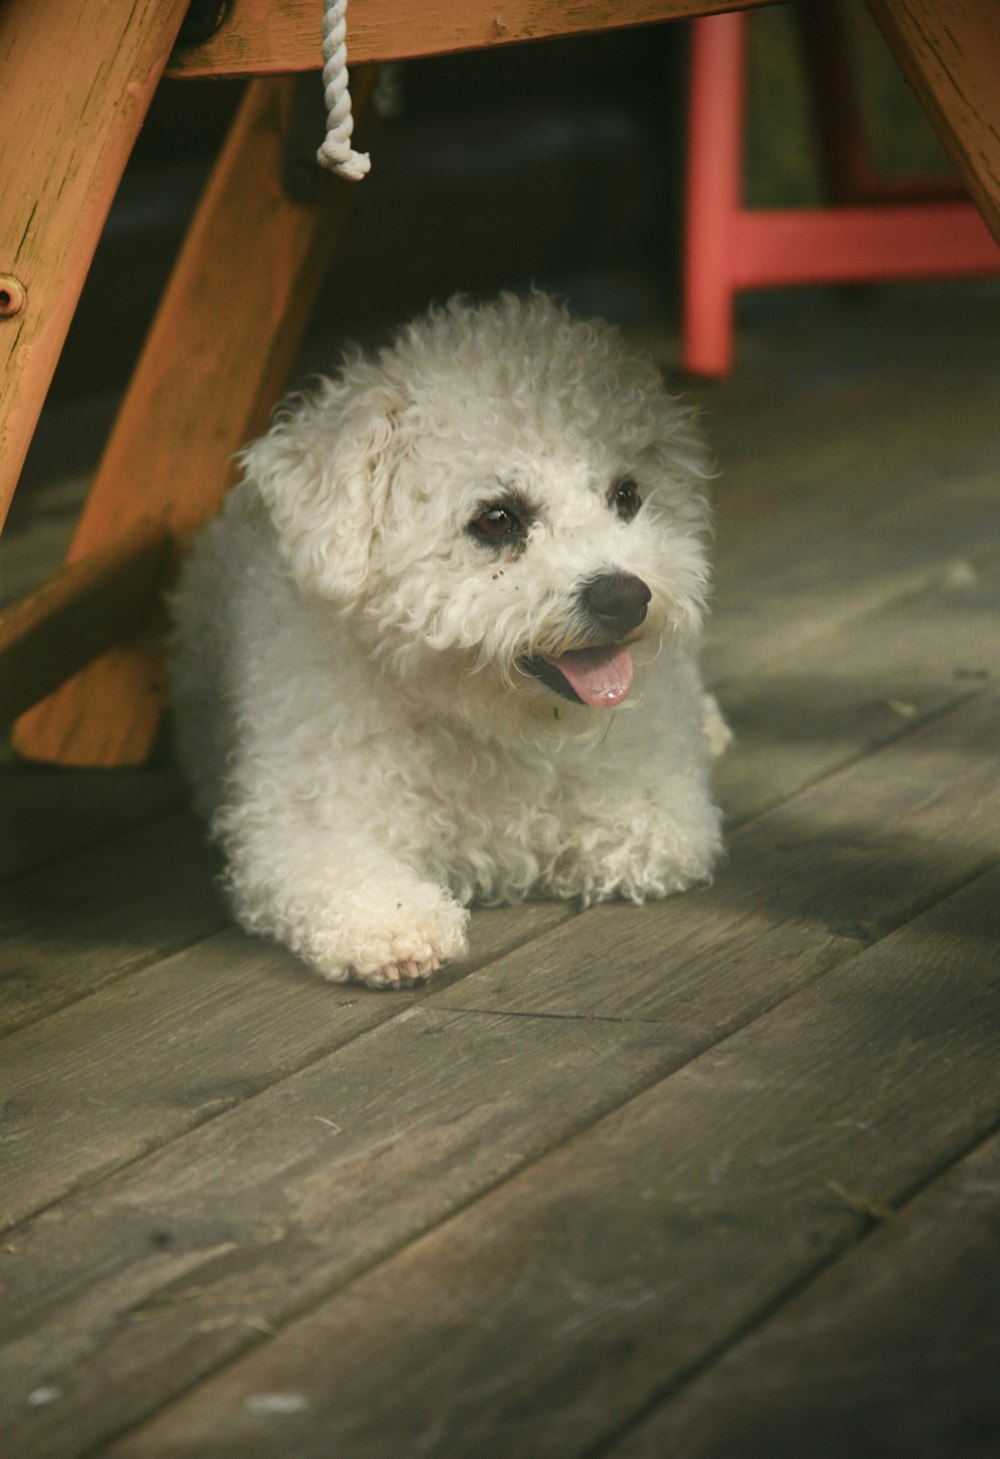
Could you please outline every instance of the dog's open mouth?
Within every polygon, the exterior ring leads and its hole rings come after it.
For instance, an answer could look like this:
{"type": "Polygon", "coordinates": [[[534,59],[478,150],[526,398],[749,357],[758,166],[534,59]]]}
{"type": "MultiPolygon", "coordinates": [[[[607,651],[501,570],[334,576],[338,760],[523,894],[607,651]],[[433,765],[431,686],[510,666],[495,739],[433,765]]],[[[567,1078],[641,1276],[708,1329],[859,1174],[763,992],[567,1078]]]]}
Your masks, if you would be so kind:
{"type": "Polygon", "coordinates": [[[522,661],[522,667],[564,698],[596,708],[610,708],[624,701],[631,690],[634,674],[632,656],[625,644],[609,644],[565,652],[558,656],[541,655],[522,661]]]}

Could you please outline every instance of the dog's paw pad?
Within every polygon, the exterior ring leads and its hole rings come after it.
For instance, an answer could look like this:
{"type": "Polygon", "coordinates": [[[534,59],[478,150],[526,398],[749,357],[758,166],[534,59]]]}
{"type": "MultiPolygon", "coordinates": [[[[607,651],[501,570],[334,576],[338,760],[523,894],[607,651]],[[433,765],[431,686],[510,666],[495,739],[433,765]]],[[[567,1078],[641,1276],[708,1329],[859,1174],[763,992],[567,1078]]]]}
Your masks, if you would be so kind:
{"type": "Polygon", "coordinates": [[[386,963],[378,971],[365,975],[364,980],[369,986],[388,989],[399,989],[416,986],[427,981],[433,972],[440,967],[440,959],[435,955],[425,961],[412,958],[386,963]]]}

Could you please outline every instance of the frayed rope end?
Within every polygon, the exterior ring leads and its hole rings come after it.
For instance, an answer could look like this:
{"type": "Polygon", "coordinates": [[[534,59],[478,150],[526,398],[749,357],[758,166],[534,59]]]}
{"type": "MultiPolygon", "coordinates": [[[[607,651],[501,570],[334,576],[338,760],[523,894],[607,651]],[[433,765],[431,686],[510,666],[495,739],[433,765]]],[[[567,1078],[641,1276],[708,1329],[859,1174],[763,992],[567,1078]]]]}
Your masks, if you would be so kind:
{"type": "Polygon", "coordinates": [[[338,141],[331,144],[329,137],[319,148],[316,155],[319,164],[330,170],[336,175],[351,181],[360,181],[369,173],[371,165],[370,155],[366,153],[359,153],[348,147],[346,151],[338,141]]]}

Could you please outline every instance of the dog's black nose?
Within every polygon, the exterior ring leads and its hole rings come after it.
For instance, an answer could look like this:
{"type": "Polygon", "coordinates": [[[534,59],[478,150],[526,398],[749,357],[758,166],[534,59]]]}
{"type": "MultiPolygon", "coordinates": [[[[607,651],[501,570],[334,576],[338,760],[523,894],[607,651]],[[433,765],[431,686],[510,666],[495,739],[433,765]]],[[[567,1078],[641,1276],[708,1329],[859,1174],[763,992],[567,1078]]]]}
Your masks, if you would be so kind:
{"type": "Polygon", "coordinates": [[[597,629],[611,638],[622,638],[644,621],[652,592],[643,581],[634,575],[620,573],[602,575],[589,580],[582,589],[582,603],[589,618],[597,629]]]}

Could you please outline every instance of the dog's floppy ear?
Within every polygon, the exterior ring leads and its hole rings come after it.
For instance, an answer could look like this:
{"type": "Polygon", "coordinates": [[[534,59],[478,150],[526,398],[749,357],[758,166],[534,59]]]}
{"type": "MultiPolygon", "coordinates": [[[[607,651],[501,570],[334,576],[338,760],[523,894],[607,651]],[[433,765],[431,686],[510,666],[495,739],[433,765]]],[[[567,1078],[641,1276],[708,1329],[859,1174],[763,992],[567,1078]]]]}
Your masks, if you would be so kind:
{"type": "Polygon", "coordinates": [[[295,399],[279,414],[269,433],[248,447],[241,456],[246,478],[255,485],[270,514],[284,558],[302,589],[349,608],[363,591],[368,575],[372,542],[382,519],[392,473],[393,443],[402,402],[397,392],[380,377],[359,381],[356,376],[369,373],[356,361],[353,380],[323,380],[315,393],[295,399]]]}

